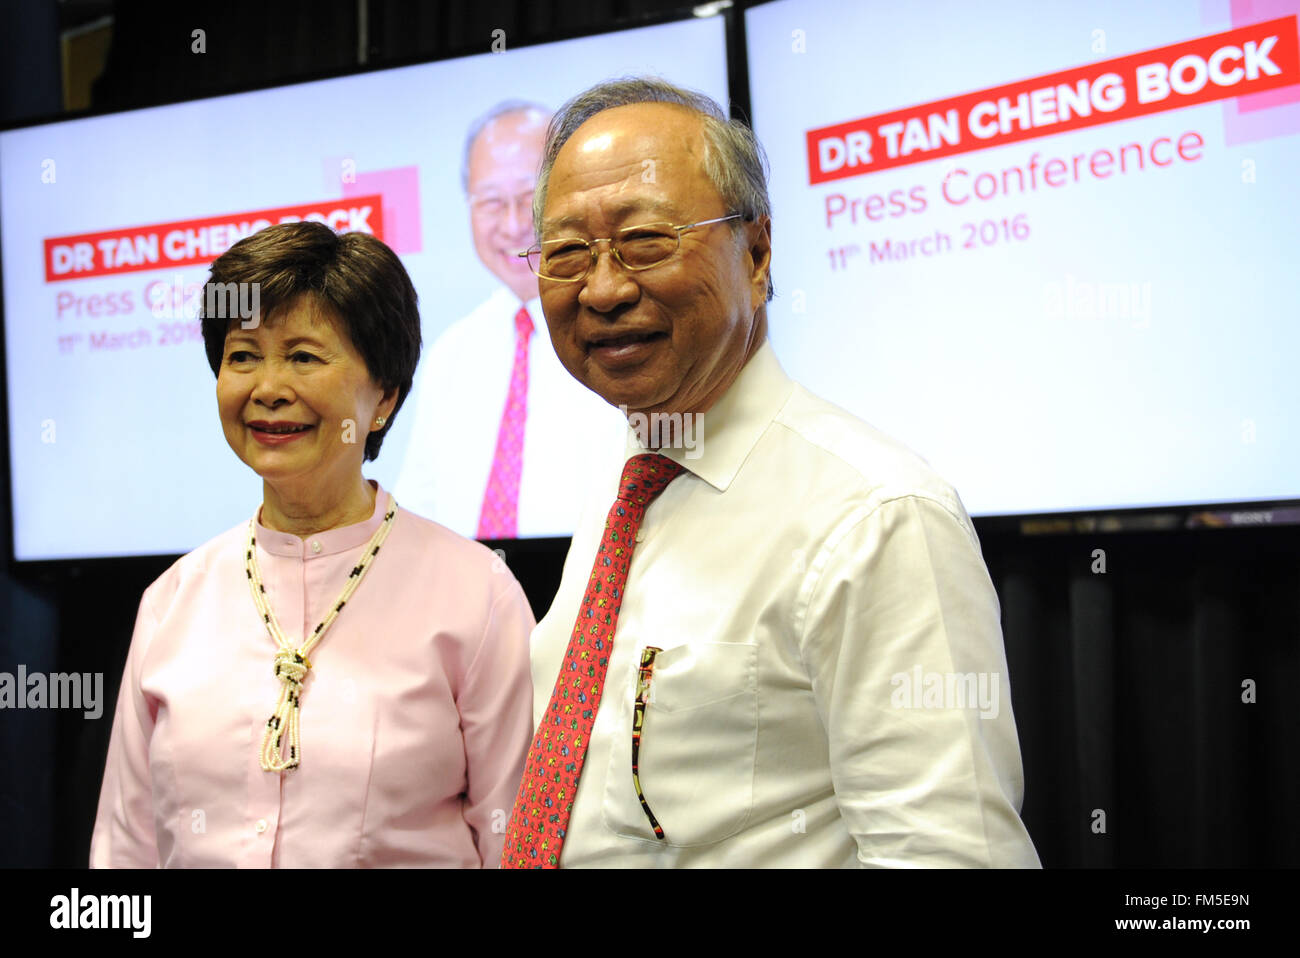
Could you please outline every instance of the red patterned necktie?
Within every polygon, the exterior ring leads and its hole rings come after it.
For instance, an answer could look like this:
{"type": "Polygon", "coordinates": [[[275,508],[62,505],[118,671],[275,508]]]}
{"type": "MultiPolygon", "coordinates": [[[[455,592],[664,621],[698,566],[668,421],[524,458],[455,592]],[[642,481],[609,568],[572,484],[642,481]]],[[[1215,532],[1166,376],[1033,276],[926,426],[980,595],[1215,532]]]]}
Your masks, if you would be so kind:
{"type": "Polygon", "coordinates": [[[609,511],[596,558],[554,689],[535,735],[507,829],[501,868],[557,868],[591,733],[601,697],[638,528],[649,505],[684,467],[655,452],[632,457],[624,467],[617,499],[609,511]]]}
{"type": "Polygon", "coordinates": [[[500,423],[494,457],[481,508],[477,537],[481,539],[513,538],[517,536],[517,513],[527,406],[529,341],[535,327],[525,307],[521,307],[515,316],[516,340],[512,372],[505,405],[500,423]]]}

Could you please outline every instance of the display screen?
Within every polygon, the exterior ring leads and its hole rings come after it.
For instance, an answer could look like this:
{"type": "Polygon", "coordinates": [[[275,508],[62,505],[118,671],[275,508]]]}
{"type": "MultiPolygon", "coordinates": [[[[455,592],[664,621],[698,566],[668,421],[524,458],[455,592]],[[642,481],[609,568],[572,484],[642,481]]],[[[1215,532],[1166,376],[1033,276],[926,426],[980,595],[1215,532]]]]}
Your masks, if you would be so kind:
{"type": "Polygon", "coordinates": [[[912,448],[957,488],[972,515],[1003,515],[1300,498],[1300,379],[1293,370],[1300,347],[1300,67],[1296,0],[1162,2],[844,4],[835,0],[790,0],[749,9],[746,23],[753,121],[771,159],[776,299],[769,308],[772,341],[788,373],[912,448]]]}
{"type": "Polygon", "coordinates": [[[710,17],[513,50],[501,43],[482,55],[0,133],[0,204],[15,557],[29,559],[184,553],[252,515],[262,496],[261,479],[237,458],[224,439],[197,316],[210,261],[239,239],[272,223],[306,218],[379,236],[401,256],[419,294],[424,346],[414,390],[398,414],[377,458],[362,470],[396,494],[400,504],[470,536],[489,538],[572,534],[581,502],[583,457],[621,439],[626,426],[618,412],[563,373],[536,305],[536,279],[514,254],[532,244],[531,195],[542,131],[551,111],[596,81],[631,74],[653,74],[728,102],[724,22],[710,17]],[[533,300],[527,344],[527,417],[509,425],[523,429],[517,515],[508,523],[485,521],[487,486],[502,479],[496,450],[510,391],[518,388],[516,314],[533,300]],[[559,447],[567,450],[567,470],[554,468],[559,447]]]}

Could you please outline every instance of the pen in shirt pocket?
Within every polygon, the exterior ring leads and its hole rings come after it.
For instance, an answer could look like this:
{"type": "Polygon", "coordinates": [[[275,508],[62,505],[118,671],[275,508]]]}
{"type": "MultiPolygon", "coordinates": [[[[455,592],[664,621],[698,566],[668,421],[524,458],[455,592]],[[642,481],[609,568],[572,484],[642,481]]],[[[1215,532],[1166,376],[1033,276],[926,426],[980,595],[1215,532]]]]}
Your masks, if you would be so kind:
{"type": "Polygon", "coordinates": [[[651,687],[655,657],[663,650],[652,646],[647,646],[642,650],[637,678],[632,737],[632,773],[634,785],[641,805],[657,838],[661,840],[665,838],[664,832],[651,810],[643,792],[639,779],[639,751],[644,725],[646,706],[651,697],[651,687]]]}

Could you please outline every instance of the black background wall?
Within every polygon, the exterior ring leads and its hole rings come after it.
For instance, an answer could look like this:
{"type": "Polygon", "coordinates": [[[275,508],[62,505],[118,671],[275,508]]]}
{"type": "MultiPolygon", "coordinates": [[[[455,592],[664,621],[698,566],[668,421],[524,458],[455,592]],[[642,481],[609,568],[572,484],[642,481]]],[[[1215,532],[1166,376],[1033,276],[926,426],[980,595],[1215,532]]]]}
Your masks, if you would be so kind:
{"type": "MultiPolygon", "coordinates": [[[[1046,866],[1294,866],[1300,863],[1300,833],[1290,819],[1300,802],[1300,717],[1290,697],[1300,685],[1300,527],[1023,537],[1015,523],[977,521],[987,563],[1001,600],[1013,698],[1025,769],[1024,817],[1046,866]],[[1247,680],[1256,687],[1256,702],[1242,701],[1247,680]],[[1095,550],[1104,550],[1105,572],[1099,571],[1095,550]]],[[[114,16],[112,51],[93,93],[95,110],[120,109],[304,79],[343,70],[486,51],[497,28],[513,46],[646,21],[682,9],[677,2],[631,1],[445,3],[410,0],[329,0],[277,3],[247,0],[182,4],[36,0],[6,5],[0,15],[1,121],[8,123],[56,115],[60,104],[58,32],[70,23],[105,14],[114,16]],[[207,54],[189,53],[193,28],[207,32],[207,54]]],[[[106,702],[101,720],[53,710],[0,711],[0,866],[77,866],[85,863],[116,692],[140,594],[176,557],[17,565],[0,574],[0,670],[104,672],[106,702]]],[[[558,585],[567,540],[502,543],[540,618],[558,585]]],[[[732,43],[733,107],[747,115],[743,49],[732,43]]]]}

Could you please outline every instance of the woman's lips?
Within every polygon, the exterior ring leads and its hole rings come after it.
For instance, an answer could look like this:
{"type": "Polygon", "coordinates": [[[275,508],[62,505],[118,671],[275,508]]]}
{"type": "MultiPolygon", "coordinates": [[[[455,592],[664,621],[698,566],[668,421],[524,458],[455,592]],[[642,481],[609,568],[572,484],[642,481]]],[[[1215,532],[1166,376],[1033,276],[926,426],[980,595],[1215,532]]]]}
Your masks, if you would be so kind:
{"type": "Polygon", "coordinates": [[[250,424],[248,427],[255,439],[264,444],[273,446],[288,443],[304,436],[315,427],[308,425],[304,425],[288,431],[282,427],[272,430],[250,424]]]}

